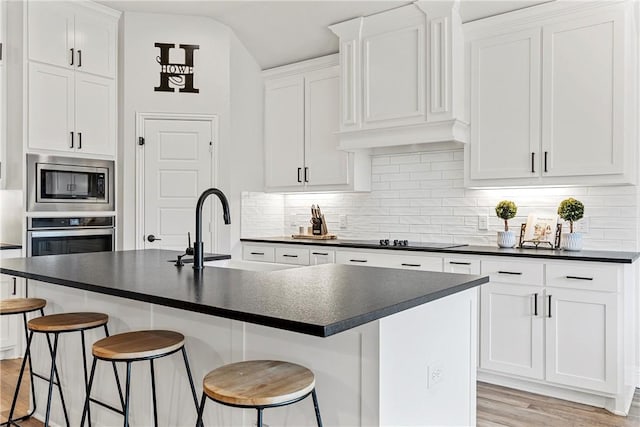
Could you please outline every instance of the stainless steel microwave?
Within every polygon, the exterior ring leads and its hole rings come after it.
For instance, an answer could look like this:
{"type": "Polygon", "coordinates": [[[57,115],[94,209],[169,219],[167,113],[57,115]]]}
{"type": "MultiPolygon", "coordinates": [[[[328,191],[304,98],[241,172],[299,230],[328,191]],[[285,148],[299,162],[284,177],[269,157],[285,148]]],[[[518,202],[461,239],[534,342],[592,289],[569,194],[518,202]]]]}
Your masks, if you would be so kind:
{"type": "Polygon", "coordinates": [[[41,155],[33,154],[27,154],[27,203],[28,211],[114,211],[115,207],[114,198],[114,161],[41,155]]]}

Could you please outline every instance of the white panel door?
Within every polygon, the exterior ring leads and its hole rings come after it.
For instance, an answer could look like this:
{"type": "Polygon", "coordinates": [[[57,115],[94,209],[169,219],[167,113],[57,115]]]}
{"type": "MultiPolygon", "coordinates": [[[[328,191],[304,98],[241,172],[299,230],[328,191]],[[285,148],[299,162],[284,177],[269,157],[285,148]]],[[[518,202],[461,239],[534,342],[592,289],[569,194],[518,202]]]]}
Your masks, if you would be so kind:
{"type": "Polygon", "coordinates": [[[30,149],[39,149],[71,152],[76,147],[76,141],[72,132],[74,132],[74,73],[73,69],[67,69],[31,62],[29,66],[28,99],[28,144],[30,149]]]}
{"type": "Polygon", "coordinates": [[[265,88],[265,161],[266,187],[276,187],[299,186],[303,185],[304,150],[304,80],[302,76],[295,76],[268,82],[265,88]]]}
{"type": "Polygon", "coordinates": [[[617,389],[616,373],[617,361],[617,295],[613,293],[582,291],[557,288],[546,288],[546,303],[550,305],[546,314],[546,379],[551,382],[593,390],[614,393],[617,389]]]}
{"type": "MultiPolygon", "coordinates": [[[[144,123],[144,134],[145,142],[143,147],[144,163],[144,211],[142,228],[144,235],[144,248],[183,250],[187,247],[187,232],[191,233],[192,243],[195,239],[195,216],[197,200],[201,193],[213,185],[213,152],[211,143],[215,134],[212,121],[186,120],[164,120],[146,119],[144,123]]],[[[212,252],[212,232],[213,228],[211,202],[220,203],[214,196],[207,200],[203,214],[203,239],[206,252],[212,252]]]]}
{"type": "Polygon", "coordinates": [[[620,12],[597,15],[589,18],[545,26],[543,32],[544,67],[543,72],[543,118],[542,137],[543,155],[547,157],[544,175],[553,176],[595,175],[622,173],[624,164],[624,80],[625,76],[624,43],[624,15],[620,12]]]}
{"type": "Polygon", "coordinates": [[[543,339],[544,313],[542,309],[542,288],[535,286],[513,285],[494,283],[482,285],[481,292],[481,305],[480,368],[487,369],[531,378],[544,379],[544,369],[543,360],[544,354],[543,339]]]}
{"type": "Polygon", "coordinates": [[[115,155],[116,137],[115,113],[116,109],[116,90],[114,80],[76,72],[75,79],[75,97],[76,113],[75,127],[77,142],[76,147],[78,151],[86,154],[107,155],[115,155]]]}
{"type": "Polygon", "coordinates": [[[77,11],[75,19],[75,34],[76,64],[77,70],[100,75],[107,77],[114,77],[116,69],[116,26],[112,21],[96,16],[90,12],[86,11],[77,11]]]}
{"type": "Polygon", "coordinates": [[[470,155],[470,179],[508,178],[540,176],[540,29],[534,29],[480,40],[471,43],[471,140],[469,145],[470,155]]]}
{"type": "Polygon", "coordinates": [[[363,38],[363,79],[364,125],[376,126],[378,122],[396,120],[403,121],[423,121],[425,116],[425,99],[426,95],[424,83],[425,58],[424,25],[416,25],[363,38]]]}
{"type": "Polygon", "coordinates": [[[74,47],[74,14],[70,6],[61,2],[31,1],[28,4],[28,53],[29,59],[63,67],[75,66],[75,53],[71,51],[74,47]]]}
{"type": "Polygon", "coordinates": [[[304,151],[305,166],[304,179],[308,187],[316,185],[345,185],[349,183],[349,175],[348,170],[349,156],[347,152],[338,150],[339,140],[336,134],[339,129],[339,109],[335,107],[339,104],[339,69],[337,66],[305,74],[305,128],[304,151]]]}

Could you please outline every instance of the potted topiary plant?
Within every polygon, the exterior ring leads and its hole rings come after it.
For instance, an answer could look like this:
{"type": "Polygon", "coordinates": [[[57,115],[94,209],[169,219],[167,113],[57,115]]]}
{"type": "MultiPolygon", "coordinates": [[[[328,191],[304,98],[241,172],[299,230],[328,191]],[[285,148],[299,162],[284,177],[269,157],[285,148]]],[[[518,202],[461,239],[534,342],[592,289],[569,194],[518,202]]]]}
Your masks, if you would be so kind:
{"type": "Polygon", "coordinates": [[[564,249],[571,251],[578,251],[582,249],[582,233],[574,232],[574,222],[583,218],[584,214],[584,207],[583,203],[573,198],[569,198],[562,201],[559,206],[557,212],[562,219],[569,222],[570,232],[562,235],[564,242],[564,249]]]}
{"type": "Polygon", "coordinates": [[[497,243],[499,247],[506,248],[511,248],[515,246],[516,242],[515,234],[509,230],[508,224],[508,220],[514,218],[517,212],[517,207],[515,203],[507,200],[503,200],[498,203],[495,209],[496,215],[500,218],[504,220],[505,230],[497,232],[497,243]]]}

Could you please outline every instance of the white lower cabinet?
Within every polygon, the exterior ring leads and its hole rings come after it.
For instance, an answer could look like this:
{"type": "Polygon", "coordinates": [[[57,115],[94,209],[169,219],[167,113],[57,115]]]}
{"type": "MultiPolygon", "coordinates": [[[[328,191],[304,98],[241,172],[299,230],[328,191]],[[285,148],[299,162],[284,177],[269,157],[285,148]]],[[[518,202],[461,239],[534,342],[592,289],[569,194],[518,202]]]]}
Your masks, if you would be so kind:
{"type": "MultiPolygon", "coordinates": [[[[22,325],[21,316],[17,315],[0,316],[0,360],[9,359],[20,357],[19,346],[19,333],[22,329],[22,325]]],[[[24,279],[14,277],[7,275],[0,275],[0,299],[18,298],[24,296],[24,279]]],[[[0,250],[0,259],[14,258],[22,257],[20,249],[0,250]]]]}
{"type": "Polygon", "coordinates": [[[542,293],[542,286],[515,285],[499,283],[492,283],[483,286],[481,290],[481,322],[480,367],[529,378],[544,379],[544,363],[543,332],[544,324],[543,315],[539,304],[542,293]]]}
{"type": "Polygon", "coordinates": [[[616,413],[626,413],[635,382],[629,366],[636,366],[632,356],[638,340],[632,301],[637,298],[634,268],[628,265],[572,261],[521,262],[493,260],[482,261],[482,274],[491,276],[491,282],[481,288],[480,367],[489,377],[480,376],[481,380],[496,381],[501,384],[536,391],[541,383],[557,396],[602,406],[616,413]],[[527,384],[526,379],[537,380],[527,384]]]}
{"type": "Polygon", "coordinates": [[[615,392],[617,385],[616,377],[617,355],[617,294],[607,292],[595,292],[556,288],[547,288],[546,293],[547,302],[546,331],[546,378],[549,382],[604,392],[615,392]]]}

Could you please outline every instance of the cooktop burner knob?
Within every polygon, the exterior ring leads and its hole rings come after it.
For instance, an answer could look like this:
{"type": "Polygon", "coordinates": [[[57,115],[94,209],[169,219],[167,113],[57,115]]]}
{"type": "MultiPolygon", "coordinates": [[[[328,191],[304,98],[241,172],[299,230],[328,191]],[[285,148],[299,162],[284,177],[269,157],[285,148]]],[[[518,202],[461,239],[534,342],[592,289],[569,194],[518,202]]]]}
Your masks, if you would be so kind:
{"type": "Polygon", "coordinates": [[[398,246],[399,244],[399,242],[396,238],[393,242],[394,247],[395,246],[398,246]]]}
{"type": "Polygon", "coordinates": [[[380,245],[383,246],[388,246],[389,242],[389,240],[387,239],[380,239],[380,245]]]}
{"type": "Polygon", "coordinates": [[[403,240],[402,245],[404,246],[408,246],[408,240],[403,240]]]}

